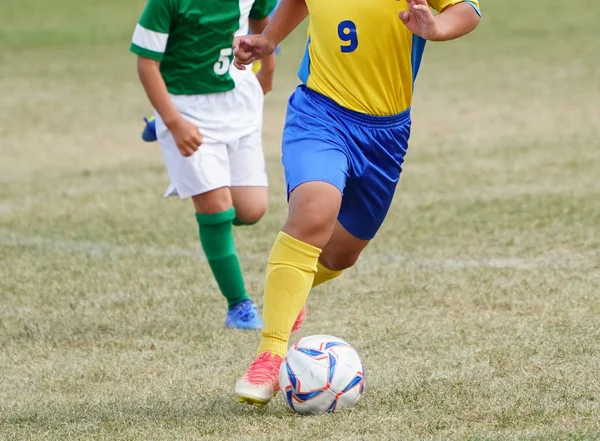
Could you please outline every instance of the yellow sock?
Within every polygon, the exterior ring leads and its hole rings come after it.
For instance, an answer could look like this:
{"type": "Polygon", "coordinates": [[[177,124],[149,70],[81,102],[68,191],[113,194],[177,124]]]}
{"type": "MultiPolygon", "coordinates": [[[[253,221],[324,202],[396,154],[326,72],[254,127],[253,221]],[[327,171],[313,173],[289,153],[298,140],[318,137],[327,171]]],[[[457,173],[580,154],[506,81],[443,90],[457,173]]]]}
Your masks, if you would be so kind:
{"type": "Polygon", "coordinates": [[[284,233],[280,232],[271,251],[267,264],[263,315],[264,327],[262,331],[262,339],[258,350],[259,354],[268,351],[283,357],[287,351],[287,343],[294,323],[306,301],[316,273],[318,260],[321,250],[313,246],[298,240],[284,233]]]}
{"type": "Polygon", "coordinates": [[[314,280],[312,286],[313,288],[337,277],[343,273],[343,270],[337,271],[332,270],[326,267],[319,262],[317,265],[317,272],[314,277],[314,280]]]}

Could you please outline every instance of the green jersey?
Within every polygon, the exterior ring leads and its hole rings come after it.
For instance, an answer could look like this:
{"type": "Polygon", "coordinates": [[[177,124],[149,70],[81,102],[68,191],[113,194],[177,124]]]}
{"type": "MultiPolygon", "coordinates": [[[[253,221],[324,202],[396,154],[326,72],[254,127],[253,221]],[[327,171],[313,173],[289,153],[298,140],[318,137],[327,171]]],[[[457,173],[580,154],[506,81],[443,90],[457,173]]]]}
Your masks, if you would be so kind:
{"type": "Polygon", "coordinates": [[[160,61],[160,70],[169,92],[175,95],[188,95],[207,94],[228,91],[236,86],[229,72],[233,57],[232,45],[234,36],[245,35],[248,31],[248,19],[265,19],[275,7],[277,0],[147,0],[147,4],[135,29],[130,50],[140,56],[160,61]]]}

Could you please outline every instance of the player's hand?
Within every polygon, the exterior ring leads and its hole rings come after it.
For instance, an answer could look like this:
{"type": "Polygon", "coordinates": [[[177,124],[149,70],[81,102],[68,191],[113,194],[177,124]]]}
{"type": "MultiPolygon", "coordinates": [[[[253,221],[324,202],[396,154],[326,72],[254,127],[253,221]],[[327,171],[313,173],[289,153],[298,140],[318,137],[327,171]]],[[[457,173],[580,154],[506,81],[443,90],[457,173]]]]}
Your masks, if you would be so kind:
{"type": "Polygon", "coordinates": [[[172,135],[181,154],[186,157],[192,156],[198,149],[203,142],[203,138],[199,130],[195,125],[180,117],[175,123],[168,127],[172,135]]]}
{"type": "Polygon", "coordinates": [[[274,53],[276,45],[265,36],[261,34],[255,34],[236,38],[235,38],[233,43],[234,57],[234,64],[238,69],[245,70],[246,66],[257,60],[259,60],[274,53]]]}
{"type": "Polygon", "coordinates": [[[413,33],[427,40],[437,40],[442,32],[426,0],[407,0],[409,10],[400,13],[399,17],[405,26],[413,33]]]}

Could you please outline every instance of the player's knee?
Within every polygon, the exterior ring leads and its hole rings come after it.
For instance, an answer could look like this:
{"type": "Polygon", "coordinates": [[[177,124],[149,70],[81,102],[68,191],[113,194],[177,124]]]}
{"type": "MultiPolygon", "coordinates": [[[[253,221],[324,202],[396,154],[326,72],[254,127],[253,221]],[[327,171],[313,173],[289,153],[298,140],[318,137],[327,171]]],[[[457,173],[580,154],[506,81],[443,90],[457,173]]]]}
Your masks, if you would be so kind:
{"type": "Polygon", "coordinates": [[[360,255],[360,250],[355,252],[333,253],[323,253],[318,261],[327,268],[334,271],[341,271],[349,268],[353,266],[357,261],[360,255]]]}
{"type": "Polygon", "coordinates": [[[335,219],[325,213],[320,213],[314,210],[304,210],[301,215],[295,214],[290,215],[284,227],[283,231],[288,234],[302,241],[322,249],[326,245],[330,238],[335,224],[335,219]]]}
{"type": "Polygon", "coordinates": [[[307,182],[297,187],[291,194],[289,204],[289,215],[283,230],[286,233],[296,238],[319,248],[323,248],[331,238],[336,222],[341,201],[341,193],[335,186],[321,182],[307,182]]]}
{"type": "Polygon", "coordinates": [[[236,219],[243,224],[253,224],[259,221],[266,213],[268,205],[268,194],[265,188],[265,191],[260,191],[247,192],[240,194],[238,193],[234,194],[234,205],[236,212],[236,219]]]}
{"type": "Polygon", "coordinates": [[[252,206],[236,207],[236,217],[241,223],[246,224],[253,224],[257,222],[265,215],[267,208],[267,202],[265,201],[264,203],[258,204],[252,206]]]}
{"type": "Polygon", "coordinates": [[[227,188],[221,188],[209,192],[194,196],[192,198],[195,208],[198,213],[209,214],[219,213],[231,209],[232,205],[231,196],[227,188]]]}
{"type": "Polygon", "coordinates": [[[266,187],[231,187],[231,194],[236,213],[236,218],[239,223],[249,225],[258,222],[266,213],[268,205],[268,192],[266,187]]]}

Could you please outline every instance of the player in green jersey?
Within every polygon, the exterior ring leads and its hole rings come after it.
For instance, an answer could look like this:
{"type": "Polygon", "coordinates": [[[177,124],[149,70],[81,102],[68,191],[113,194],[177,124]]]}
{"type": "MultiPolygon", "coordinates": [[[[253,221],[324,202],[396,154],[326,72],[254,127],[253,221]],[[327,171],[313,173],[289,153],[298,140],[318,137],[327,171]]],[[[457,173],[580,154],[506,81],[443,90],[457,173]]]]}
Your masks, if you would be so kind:
{"type": "Polygon", "coordinates": [[[277,0],[206,1],[202,0],[149,0],[132,37],[131,51],[138,55],[138,73],[142,84],[155,110],[157,140],[161,148],[170,182],[166,195],[177,195],[181,198],[191,198],[195,208],[201,244],[221,292],[227,299],[229,308],[225,324],[229,328],[260,329],[263,325],[256,308],[246,292],[232,234],[232,225],[252,225],[263,216],[267,207],[267,179],[261,141],[263,94],[271,89],[275,63],[274,56],[262,60],[262,67],[257,74],[236,69],[232,64],[232,44],[235,36],[262,32],[268,23],[268,17],[277,0]]]}

